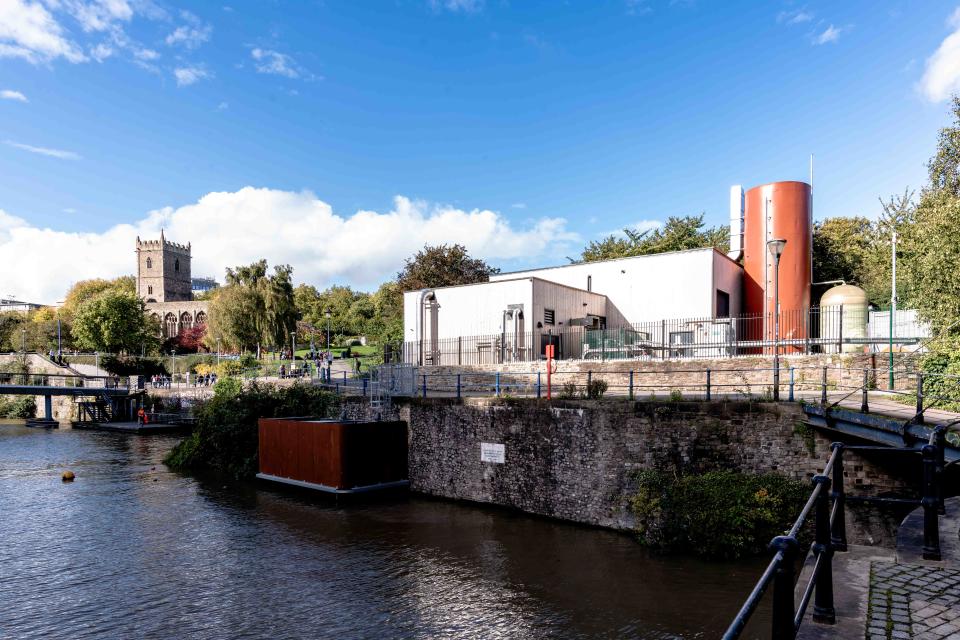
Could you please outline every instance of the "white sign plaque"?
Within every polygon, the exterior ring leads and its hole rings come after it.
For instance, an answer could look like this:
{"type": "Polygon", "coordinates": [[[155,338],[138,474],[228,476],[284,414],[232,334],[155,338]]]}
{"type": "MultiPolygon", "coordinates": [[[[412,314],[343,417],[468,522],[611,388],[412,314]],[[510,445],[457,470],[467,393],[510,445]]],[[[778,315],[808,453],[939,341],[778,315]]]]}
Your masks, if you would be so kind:
{"type": "Polygon", "coordinates": [[[500,464],[505,464],[505,445],[500,443],[486,443],[480,442],[480,457],[482,462],[488,462],[500,464]]]}

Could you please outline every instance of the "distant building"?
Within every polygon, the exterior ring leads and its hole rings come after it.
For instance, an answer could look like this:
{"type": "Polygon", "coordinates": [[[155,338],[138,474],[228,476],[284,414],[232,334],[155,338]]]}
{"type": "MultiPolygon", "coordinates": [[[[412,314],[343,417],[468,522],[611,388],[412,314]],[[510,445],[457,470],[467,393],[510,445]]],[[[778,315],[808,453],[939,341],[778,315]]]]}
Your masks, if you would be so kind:
{"type": "Polygon", "coordinates": [[[160,239],[143,241],[138,237],[136,241],[137,264],[137,292],[146,304],[146,311],[160,323],[162,337],[171,339],[183,331],[207,323],[208,302],[193,300],[193,280],[191,276],[191,244],[184,245],[167,241],[162,230],[160,239]]]}
{"type": "Polygon", "coordinates": [[[16,300],[7,298],[0,298],[0,313],[7,312],[26,312],[42,308],[44,305],[16,300]]]}
{"type": "Polygon", "coordinates": [[[213,277],[195,277],[191,279],[192,293],[194,297],[200,295],[218,288],[219,284],[213,277]]]}

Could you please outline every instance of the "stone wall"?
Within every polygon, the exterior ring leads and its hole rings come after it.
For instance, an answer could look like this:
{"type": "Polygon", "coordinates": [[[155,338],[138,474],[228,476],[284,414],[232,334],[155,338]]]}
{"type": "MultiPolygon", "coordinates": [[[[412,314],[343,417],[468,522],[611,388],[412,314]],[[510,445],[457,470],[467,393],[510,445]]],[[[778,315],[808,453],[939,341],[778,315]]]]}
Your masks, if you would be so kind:
{"type": "MultiPolygon", "coordinates": [[[[588,371],[594,379],[606,380],[611,395],[627,395],[632,371],[634,397],[675,390],[688,395],[703,395],[706,387],[706,371],[710,369],[712,393],[746,396],[761,395],[772,388],[773,358],[760,356],[705,360],[620,360],[612,361],[564,360],[556,361],[553,382],[554,394],[569,382],[582,386],[588,371]]],[[[812,392],[821,390],[823,370],[827,370],[828,390],[859,388],[863,383],[864,369],[869,369],[869,380],[880,389],[888,389],[888,378],[883,370],[888,364],[888,354],[830,354],[824,355],[794,355],[781,357],[781,375],[782,393],[786,392],[792,369],[797,392],[812,392]]],[[[502,391],[519,395],[534,395],[539,378],[542,393],[546,393],[546,362],[478,365],[419,367],[418,375],[426,374],[428,393],[455,393],[459,373],[462,393],[493,390],[499,371],[502,391]]],[[[917,359],[915,354],[897,353],[895,357],[895,371],[913,370],[917,359]]],[[[899,388],[906,384],[902,374],[898,373],[899,388]]],[[[423,381],[418,378],[418,391],[423,381]]]]}
{"type": "MultiPolygon", "coordinates": [[[[636,489],[635,476],[639,469],[656,469],[688,474],[726,468],[749,473],[774,472],[804,480],[821,471],[829,455],[830,441],[803,425],[802,408],[796,404],[736,402],[665,402],[587,401],[546,403],[529,400],[462,399],[414,399],[397,411],[410,427],[410,477],[412,490],[435,496],[495,504],[545,516],[617,529],[630,529],[635,524],[627,502],[636,489]],[[505,462],[481,462],[481,443],[503,444],[505,448],[505,462]]],[[[846,485],[858,495],[875,495],[904,489],[904,481],[878,461],[847,454],[846,485]]]]}

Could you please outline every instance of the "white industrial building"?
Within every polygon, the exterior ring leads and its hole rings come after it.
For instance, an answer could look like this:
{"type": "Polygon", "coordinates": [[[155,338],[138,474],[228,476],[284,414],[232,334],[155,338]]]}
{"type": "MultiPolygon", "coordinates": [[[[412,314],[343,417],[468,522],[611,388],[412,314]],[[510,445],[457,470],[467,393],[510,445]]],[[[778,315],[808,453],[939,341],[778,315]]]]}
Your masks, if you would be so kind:
{"type": "MultiPolygon", "coordinates": [[[[656,344],[685,344],[699,338],[705,322],[710,333],[716,331],[714,320],[737,314],[741,306],[743,268],[713,247],[498,274],[485,283],[404,292],[404,323],[405,361],[421,364],[482,364],[534,359],[543,354],[545,344],[556,344],[558,357],[595,357],[606,354],[607,341],[615,354],[638,356],[656,344]],[[629,326],[674,318],[696,319],[696,326],[673,327],[659,331],[632,331],[629,326]],[[614,327],[620,332],[614,338],[596,330],[614,327]]],[[[722,324],[720,342],[729,334],[729,324],[722,324]]]]}

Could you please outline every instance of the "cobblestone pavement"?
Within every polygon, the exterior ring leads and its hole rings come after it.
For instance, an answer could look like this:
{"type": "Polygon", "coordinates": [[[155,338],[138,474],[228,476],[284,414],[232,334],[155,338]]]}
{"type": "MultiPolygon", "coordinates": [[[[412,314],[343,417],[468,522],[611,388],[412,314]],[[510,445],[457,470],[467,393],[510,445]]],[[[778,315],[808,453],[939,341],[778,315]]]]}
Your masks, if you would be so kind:
{"type": "Polygon", "coordinates": [[[866,640],[960,640],[960,570],[917,564],[899,564],[892,562],[874,562],[871,566],[869,613],[866,635],[866,640]]]}

